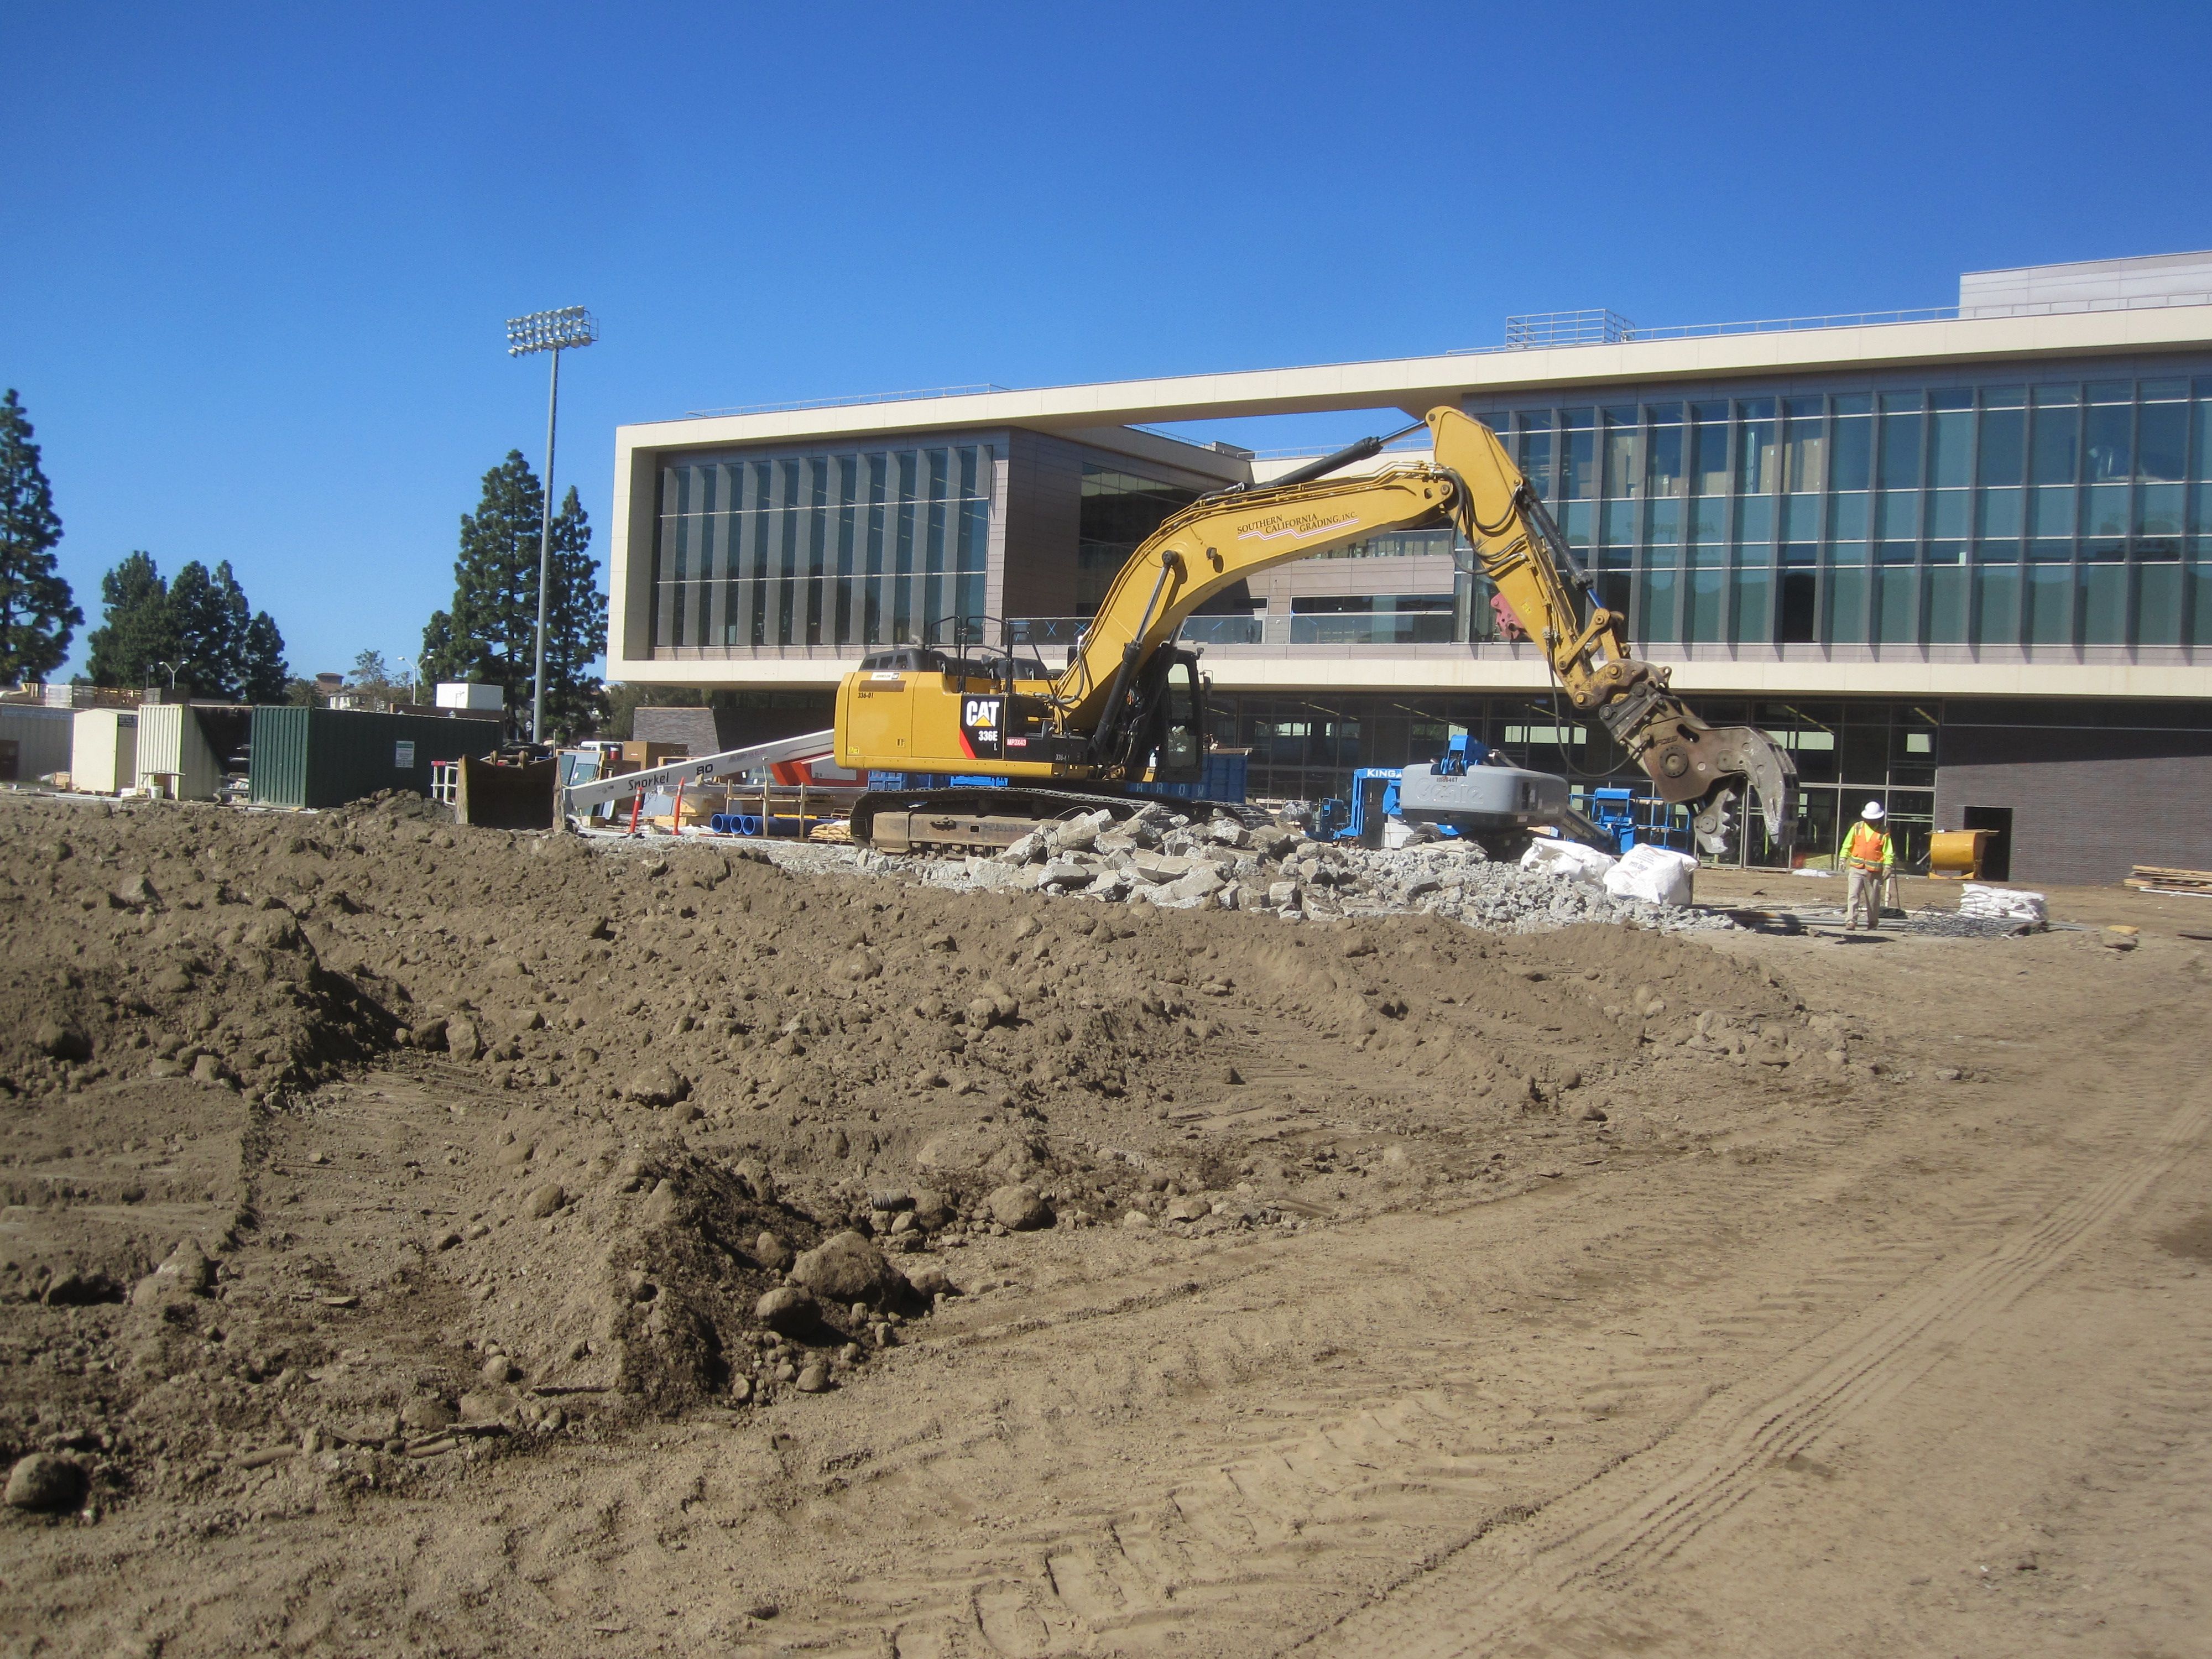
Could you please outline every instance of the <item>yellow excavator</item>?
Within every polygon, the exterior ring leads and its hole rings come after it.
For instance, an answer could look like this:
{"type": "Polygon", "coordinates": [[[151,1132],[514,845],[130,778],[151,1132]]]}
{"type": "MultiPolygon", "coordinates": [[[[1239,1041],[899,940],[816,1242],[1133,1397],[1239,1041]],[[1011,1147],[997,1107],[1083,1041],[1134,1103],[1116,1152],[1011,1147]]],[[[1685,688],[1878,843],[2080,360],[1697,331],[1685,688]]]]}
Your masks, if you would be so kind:
{"type": "Polygon", "coordinates": [[[1723,851],[1732,830],[1732,804],[1747,786],[1776,843],[1786,845],[1796,817],[1794,763],[1757,727],[1708,727],[1669,689],[1669,671],[1631,656],[1621,641],[1625,617],[1593,602],[1590,580],[1492,429],[1453,407],[1428,414],[1434,459],[1336,479],[1329,475],[1380,453],[1391,438],[1368,438],[1261,487],[1237,487],[1206,496],[1170,517],[1128,559],[1061,672],[1009,651],[963,657],[912,646],[874,653],[841,682],[836,709],[835,759],[850,769],[1004,780],[1003,784],[868,792],[851,817],[854,840],[890,849],[924,846],[983,849],[1008,843],[1043,821],[1104,805],[1120,817],[1142,808],[1149,785],[1199,781],[1204,766],[1204,702],[1196,653],[1175,644],[1182,623],[1230,585],[1273,567],[1383,533],[1450,526],[1469,543],[1478,568],[1540,647],[1572,710],[1598,721],[1649,775],[1661,800],[1690,805],[1699,844],[1723,851]]]}

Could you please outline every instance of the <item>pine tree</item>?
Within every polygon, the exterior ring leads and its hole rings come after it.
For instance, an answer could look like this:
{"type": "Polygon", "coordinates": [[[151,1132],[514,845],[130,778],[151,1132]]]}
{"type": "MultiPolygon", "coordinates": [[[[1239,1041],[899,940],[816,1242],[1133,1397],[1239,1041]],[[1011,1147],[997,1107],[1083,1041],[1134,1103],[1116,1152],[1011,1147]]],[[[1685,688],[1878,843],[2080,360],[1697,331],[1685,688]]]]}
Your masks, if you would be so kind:
{"type": "Polygon", "coordinates": [[[152,556],[138,550],[101,577],[104,624],[89,634],[88,672],[94,685],[137,687],[165,684],[167,672],[161,665],[177,662],[177,641],[169,605],[169,589],[152,556]]]}
{"type": "Polygon", "coordinates": [[[197,560],[182,568],[169,589],[169,607],[175,631],[179,686],[198,696],[236,702],[245,694],[246,636],[250,623],[246,602],[228,561],[219,562],[212,573],[197,560]]]}
{"type": "Polygon", "coordinates": [[[10,387],[0,398],[0,682],[41,677],[58,667],[66,658],[73,630],[84,621],[67,581],[58,574],[52,550],[63,535],[31,424],[21,410],[17,392],[10,387]]]}
{"type": "Polygon", "coordinates": [[[592,530],[575,488],[570,487],[553,520],[546,631],[546,717],[550,727],[568,732],[597,719],[604,706],[602,684],[587,671],[605,648],[608,600],[598,586],[599,562],[589,554],[592,530]]]}
{"type": "Polygon", "coordinates": [[[419,670],[426,684],[489,682],[479,660],[466,653],[454,635],[452,613],[442,610],[434,612],[424,629],[418,660],[419,670]]]}
{"type": "MultiPolygon", "coordinates": [[[[424,630],[419,664],[426,681],[471,680],[501,685],[518,718],[529,708],[536,620],[543,488],[519,451],[511,451],[501,465],[485,474],[478,509],[462,519],[453,607],[434,613],[424,630]]],[[[606,605],[597,584],[598,563],[589,552],[592,531],[573,487],[553,520],[546,627],[545,708],[549,727],[568,730],[597,713],[600,684],[586,671],[604,649],[606,605]]]]}
{"type": "Polygon", "coordinates": [[[254,704],[276,704],[288,701],[290,671],[284,656],[284,643],[276,625],[266,611],[256,611],[243,632],[240,664],[240,690],[244,702],[254,704]]]}

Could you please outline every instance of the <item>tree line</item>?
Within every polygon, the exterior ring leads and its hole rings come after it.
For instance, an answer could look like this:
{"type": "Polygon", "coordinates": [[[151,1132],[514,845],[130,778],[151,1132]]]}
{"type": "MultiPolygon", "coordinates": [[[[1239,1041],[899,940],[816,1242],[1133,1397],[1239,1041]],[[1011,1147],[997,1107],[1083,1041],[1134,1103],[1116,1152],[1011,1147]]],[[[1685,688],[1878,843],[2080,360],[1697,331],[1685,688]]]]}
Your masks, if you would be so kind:
{"type": "MultiPolygon", "coordinates": [[[[102,623],[88,635],[87,678],[103,686],[174,686],[180,695],[260,703],[303,698],[305,687],[291,678],[281,632],[267,611],[252,610],[230,563],[191,562],[166,578],[150,552],[136,550],[101,577],[102,623]]],[[[533,664],[544,487],[519,450],[483,475],[477,511],[461,516],[453,598],[425,625],[416,669],[419,680],[499,684],[512,712],[527,709],[533,664]]],[[[42,679],[62,666],[83,616],[55,561],[63,531],[29,422],[13,388],[0,398],[0,680],[42,679]]],[[[605,714],[605,687],[587,671],[604,647],[607,607],[590,548],[593,531],[573,486],[552,518],[545,651],[545,706],[550,726],[566,734],[588,728],[605,714]]],[[[389,684],[380,653],[364,652],[356,659],[355,681],[389,684]]]]}
{"type": "Polygon", "coordinates": [[[266,611],[252,612],[228,560],[210,570],[198,560],[184,565],[173,581],[164,580],[150,554],[138,550],[101,578],[104,624],[88,635],[88,677],[102,686],[173,686],[180,695],[264,704],[284,701],[289,676],[282,635],[266,611]]]}

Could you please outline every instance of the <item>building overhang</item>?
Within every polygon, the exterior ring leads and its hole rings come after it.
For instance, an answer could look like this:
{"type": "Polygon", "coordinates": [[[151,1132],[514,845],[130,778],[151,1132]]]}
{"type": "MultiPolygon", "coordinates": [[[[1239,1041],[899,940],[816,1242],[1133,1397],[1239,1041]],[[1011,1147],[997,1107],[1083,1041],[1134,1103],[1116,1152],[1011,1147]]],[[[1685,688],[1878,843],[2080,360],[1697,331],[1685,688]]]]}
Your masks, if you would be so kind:
{"type": "MultiPolygon", "coordinates": [[[[2212,303],[2183,303],[1734,331],[1044,387],[905,397],[822,407],[689,417],[617,427],[613,512],[610,522],[609,678],[648,684],[808,687],[831,685],[848,662],[847,653],[799,647],[731,657],[653,653],[646,637],[652,562],[630,553],[652,548],[659,457],[672,452],[781,447],[829,449],[899,437],[1021,428],[1235,482],[1280,470],[1142,428],[1143,424],[1341,411],[1397,410],[1416,418],[1435,406],[1492,404],[1523,396],[1599,400],[1607,390],[1916,371],[1930,376],[2002,362],[2008,374],[2069,373],[2060,364],[2212,349],[2212,303]]],[[[1679,683],[1708,693],[2203,696],[2203,668],[2159,665],[1830,662],[1686,662],[1679,683]]],[[[1384,661],[1222,653],[1207,663],[1223,689],[1540,689],[1540,670],[1490,660],[1443,660],[1415,649],[1384,661]]]]}
{"type": "Polygon", "coordinates": [[[1018,426],[1075,435],[1085,428],[1394,407],[1413,416],[1472,397],[1607,386],[2081,356],[2212,347],[2212,304],[2028,316],[1934,320],[1493,351],[886,400],[823,408],[685,418],[618,427],[617,453],[786,443],[819,443],[961,428],[1018,426]]]}
{"type": "MultiPolygon", "coordinates": [[[[1719,658],[1682,655],[1662,647],[1650,648],[1645,654],[1670,670],[1674,688],[1688,696],[1804,699],[1853,696],[2203,699],[2207,696],[2207,670],[2185,660],[1954,660],[1903,653],[1875,656],[1819,653],[1719,658]]],[[[1533,647],[1513,653],[1471,653],[1464,645],[1363,647],[1327,653],[1303,648],[1210,648],[1201,655],[1201,669],[1218,690],[1323,696],[1329,693],[1395,692],[1412,696],[1482,692],[1549,696],[1555,683],[1533,647]]],[[[639,684],[826,692],[857,666],[864,650],[788,647],[784,654],[657,659],[627,665],[624,678],[639,684]]]]}

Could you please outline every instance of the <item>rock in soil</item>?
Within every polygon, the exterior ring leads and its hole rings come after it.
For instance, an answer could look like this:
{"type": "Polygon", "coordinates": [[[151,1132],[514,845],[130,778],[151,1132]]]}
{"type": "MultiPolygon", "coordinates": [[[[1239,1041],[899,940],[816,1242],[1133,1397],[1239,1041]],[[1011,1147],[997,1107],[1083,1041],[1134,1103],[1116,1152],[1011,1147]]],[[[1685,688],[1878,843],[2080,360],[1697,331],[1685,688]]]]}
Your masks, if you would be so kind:
{"type": "Polygon", "coordinates": [[[1011,1231],[1030,1231],[1047,1225],[1051,1218],[1050,1210],[1036,1189],[1024,1183],[1008,1183],[992,1190],[986,1202],[991,1218],[1011,1231]]]}
{"type": "Polygon", "coordinates": [[[626,1098],[647,1106],[663,1107],[672,1105],[689,1096],[690,1082],[664,1060],[649,1064],[631,1075],[622,1087],[626,1098]]]}
{"type": "Polygon", "coordinates": [[[914,1291],[926,1299],[953,1292],[953,1286],[943,1268],[932,1262],[925,1262],[908,1267],[904,1275],[914,1291]]]}
{"type": "Polygon", "coordinates": [[[791,1278],[827,1302],[876,1304],[891,1290],[895,1275],[888,1261],[869,1241],[856,1231],[848,1231],[835,1234],[818,1247],[799,1255],[789,1270],[791,1278]]]}
{"type": "Polygon", "coordinates": [[[432,1395],[417,1395],[410,1399],[401,1409],[400,1417],[404,1426],[419,1431],[432,1431],[449,1427],[459,1419],[454,1407],[443,1399],[432,1395]]]}
{"type": "Polygon", "coordinates": [[[913,1206],[911,1212],[916,1225],[928,1231],[940,1231],[954,1219],[957,1212],[945,1194],[932,1188],[915,1188],[910,1194],[913,1206]]]}
{"type": "Polygon", "coordinates": [[[83,1468],[75,1461],[65,1456],[40,1453],[22,1457],[12,1466],[4,1490],[4,1501],[9,1507],[34,1512],[61,1512],[75,1509],[83,1496],[86,1482],[83,1468]]]}
{"type": "Polygon", "coordinates": [[[803,1290],[788,1285],[771,1290],[760,1297],[754,1309],[754,1318],[769,1328],[787,1334],[796,1334],[812,1325],[819,1316],[813,1297],[803,1290]]]}

